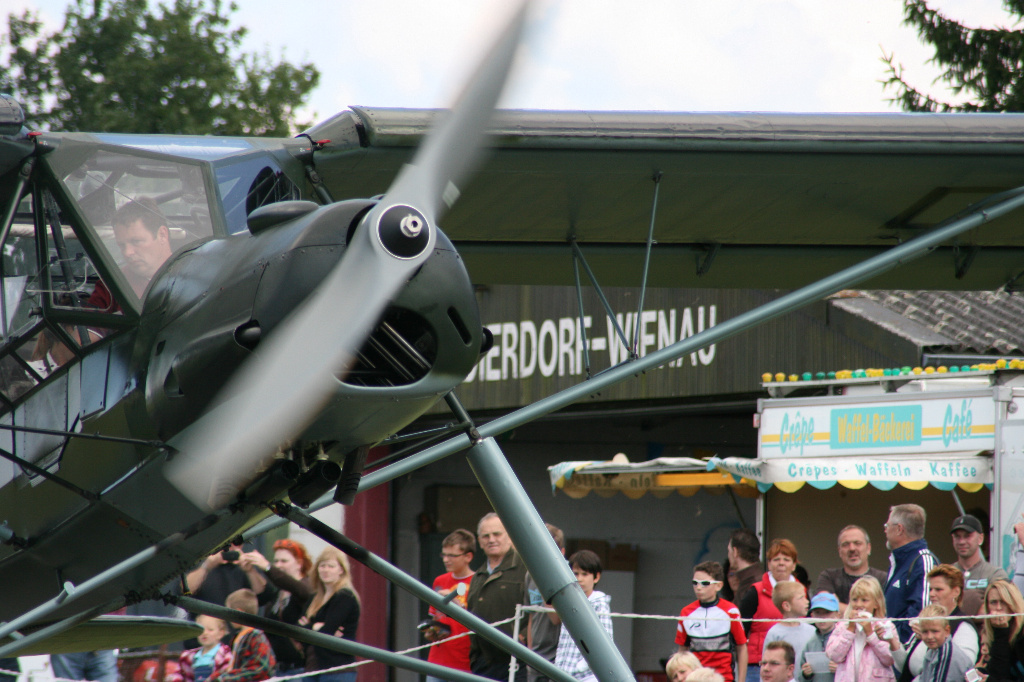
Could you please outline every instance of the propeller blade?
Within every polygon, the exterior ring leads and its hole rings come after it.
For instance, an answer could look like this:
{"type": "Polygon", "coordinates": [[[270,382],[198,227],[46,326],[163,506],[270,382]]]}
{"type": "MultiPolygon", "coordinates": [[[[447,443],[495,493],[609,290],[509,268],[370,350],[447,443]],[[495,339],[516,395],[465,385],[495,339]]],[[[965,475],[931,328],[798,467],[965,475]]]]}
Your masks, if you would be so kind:
{"type": "Polygon", "coordinates": [[[529,4],[523,0],[515,10],[510,20],[470,78],[451,110],[440,115],[440,119],[422,143],[413,160],[401,170],[382,203],[402,203],[420,208],[435,225],[460,195],[459,185],[468,178],[482,154],[482,142],[486,129],[508,77],[523,32],[529,4]]]}
{"type": "Polygon", "coordinates": [[[433,251],[437,221],[458,195],[457,184],[467,177],[477,159],[487,125],[507,77],[525,21],[527,2],[523,2],[464,90],[454,108],[431,130],[411,163],[405,166],[380,202],[364,217],[339,263],[306,302],[259,346],[256,356],[245,365],[223,393],[232,397],[215,409],[216,419],[202,419],[181,439],[180,454],[168,465],[167,478],[200,507],[222,507],[255,478],[280,447],[310,424],[337,388],[337,375],[350,369],[358,352],[391,301],[433,251]]]}

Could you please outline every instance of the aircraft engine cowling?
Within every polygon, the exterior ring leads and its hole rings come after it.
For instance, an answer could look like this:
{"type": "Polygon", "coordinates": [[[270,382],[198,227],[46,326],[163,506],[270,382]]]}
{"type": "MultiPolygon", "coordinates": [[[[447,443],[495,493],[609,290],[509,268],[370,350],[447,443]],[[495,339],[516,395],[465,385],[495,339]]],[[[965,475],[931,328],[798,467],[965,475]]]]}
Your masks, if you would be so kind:
{"type": "MultiPolygon", "coordinates": [[[[333,204],[243,238],[210,242],[178,256],[155,285],[147,301],[141,335],[151,347],[145,401],[162,437],[169,438],[207,411],[228,379],[274,330],[310,295],[344,255],[350,232],[374,202],[352,201],[333,204]]],[[[446,237],[439,232],[435,249],[390,305],[362,347],[351,370],[339,380],[336,394],[303,438],[345,443],[354,447],[377,441],[408,423],[464,379],[478,359],[483,337],[474,291],[459,255],[446,237]]]]}

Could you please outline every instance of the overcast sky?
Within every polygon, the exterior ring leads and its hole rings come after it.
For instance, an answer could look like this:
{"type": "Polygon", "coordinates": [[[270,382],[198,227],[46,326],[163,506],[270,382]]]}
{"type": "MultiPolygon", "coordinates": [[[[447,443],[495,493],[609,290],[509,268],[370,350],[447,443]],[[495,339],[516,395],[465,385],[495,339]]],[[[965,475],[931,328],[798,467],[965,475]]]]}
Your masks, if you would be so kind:
{"type": "MultiPolygon", "coordinates": [[[[551,109],[703,111],[893,111],[880,82],[886,75],[881,53],[894,52],[912,80],[927,87],[938,72],[925,64],[932,53],[902,21],[902,0],[712,0],[540,0],[535,3],[530,37],[521,52],[516,81],[503,102],[505,107],[551,109]]],[[[331,3],[308,0],[245,0],[233,18],[250,31],[246,49],[267,51],[296,63],[310,59],[323,74],[309,107],[319,120],[350,105],[423,107],[446,106],[488,26],[508,0],[341,0],[331,3]]],[[[980,25],[1008,24],[999,0],[935,0],[948,15],[980,25]]],[[[1,8],[35,7],[56,29],[61,26],[66,0],[0,0],[1,8]]]]}

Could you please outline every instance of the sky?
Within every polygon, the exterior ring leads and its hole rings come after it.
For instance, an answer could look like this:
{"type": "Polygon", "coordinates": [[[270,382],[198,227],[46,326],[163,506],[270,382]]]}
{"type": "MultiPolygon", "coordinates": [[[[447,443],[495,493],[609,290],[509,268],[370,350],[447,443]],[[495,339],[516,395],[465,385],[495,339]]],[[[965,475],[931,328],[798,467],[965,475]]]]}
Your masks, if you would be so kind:
{"type": "MultiPolygon", "coordinates": [[[[533,5],[529,36],[519,53],[514,80],[500,105],[509,108],[589,110],[866,112],[895,111],[881,83],[887,76],[882,54],[894,53],[911,82],[929,89],[939,72],[925,63],[933,54],[902,21],[902,0],[712,0],[538,0],[533,5]]],[[[233,20],[250,31],[244,48],[297,62],[311,61],[321,70],[321,82],[304,112],[306,120],[320,120],[351,106],[441,107],[449,105],[508,0],[340,0],[330,3],[308,0],[241,0],[233,20]]],[[[999,0],[933,0],[947,15],[974,25],[1012,25],[999,0]]],[[[32,6],[53,29],[60,29],[67,0],[0,0],[0,15],[32,6]]]]}

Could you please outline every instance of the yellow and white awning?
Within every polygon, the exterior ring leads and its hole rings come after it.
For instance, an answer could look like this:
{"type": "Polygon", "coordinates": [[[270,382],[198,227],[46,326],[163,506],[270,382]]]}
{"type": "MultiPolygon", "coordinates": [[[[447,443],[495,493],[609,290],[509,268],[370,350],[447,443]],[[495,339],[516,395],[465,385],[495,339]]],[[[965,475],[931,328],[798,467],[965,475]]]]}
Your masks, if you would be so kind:
{"type": "Polygon", "coordinates": [[[736,481],[743,480],[753,481],[760,493],[775,487],[785,492],[793,492],[807,485],[824,490],[838,485],[853,489],[859,489],[869,485],[882,490],[891,490],[898,485],[909,489],[920,490],[930,485],[942,490],[952,490],[957,487],[969,492],[975,492],[986,486],[991,488],[994,482],[993,461],[990,451],[970,451],[972,452],[882,456],[878,455],[749,459],[735,457],[711,458],[707,468],[732,475],[736,481]]]}
{"type": "Polygon", "coordinates": [[[618,454],[610,461],[588,461],[562,462],[548,468],[553,491],[560,490],[571,497],[579,499],[593,491],[603,497],[610,497],[620,492],[633,500],[650,493],[657,497],[665,497],[674,493],[686,496],[692,496],[702,489],[714,493],[720,493],[730,488],[743,497],[757,497],[752,481],[737,480],[732,474],[709,470],[707,461],[693,458],[660,458],[632,464],[624,455],[618,454]]]}

